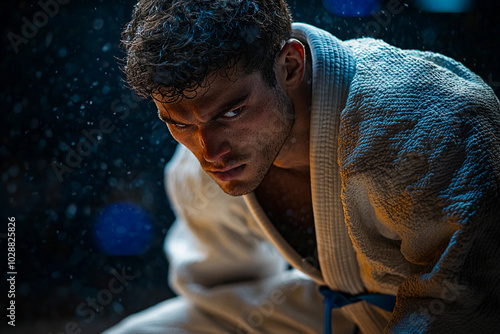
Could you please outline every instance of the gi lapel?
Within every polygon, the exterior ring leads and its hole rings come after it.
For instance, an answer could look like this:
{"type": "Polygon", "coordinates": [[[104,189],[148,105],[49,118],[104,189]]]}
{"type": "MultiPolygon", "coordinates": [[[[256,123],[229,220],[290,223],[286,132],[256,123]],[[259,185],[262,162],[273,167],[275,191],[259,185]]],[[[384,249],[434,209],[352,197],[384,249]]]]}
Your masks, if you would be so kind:
{"type": "Polygon", "coordinates": [[[341,41],[329,33],[309,25],[297,23],[293,25],[294,35],[307,41],[311,49],[313,65],[313,100],[311,108],[311,122],[310,143],[311,177],[312,196],[319,260],[322,275],[325,282],[331,289],[357,294],[365,290],[360,276],[358,262],[345,224],[341,196],[341,182],[337,156],[338,144],[338,136],[341,113],[345,106],[349,91],[349,87],[355,72],[355,61],[349,50],[343,46],[341,41]]]}

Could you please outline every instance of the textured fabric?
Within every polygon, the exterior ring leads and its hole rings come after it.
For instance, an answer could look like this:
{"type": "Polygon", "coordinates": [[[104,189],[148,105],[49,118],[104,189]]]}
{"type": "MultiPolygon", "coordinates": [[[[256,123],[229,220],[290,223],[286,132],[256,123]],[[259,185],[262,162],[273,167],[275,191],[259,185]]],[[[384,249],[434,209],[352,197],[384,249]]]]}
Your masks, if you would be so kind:
{"type": "MultiPolygon", "coordinates": [[[[170,284],[188,303],[209,333],[228,328],[230,333],[322,333],[323,303],[317,289],[318,283],[351,294],[367,292],[398,295],[393,315],[363,301],[332,311],[333,333],[351,333],[355,324],[364,333],[427,333],[494,333],[500,327],[500,264],[500,204],[499,200],[500,166],[499,103],[491,90],[476,76],[459,63],[438,54],[398,49],[378,40],[362,39],[343,42],[323,31],[304,24],[294,24],[294,35],[311,45],[313,68],[313,104],[311,110],[311,181],[320,270],[314,270],[279,235],[252,194],[242,197],[229,197],[203,172],[194,156],[181,146],[166,169],[166,184],[177,218],[166,239],[165,250],[170,260],[170,284]],[[287,271],[287,261],[295,268],[287,271]]],[[[134,328],[151,321],[162,312],[146,311],[134,320],[134,328]]],[[[197,333],[188,326],[178,330],[183,318],[174,327],[180,333],[197,333]]],[[[127,333],[126,326],[114,333],[127,333]]]]}
{"type": "Polygon", "coordinates": [[[347,225],[361,264],[363,280],[368,289],[387,293],[398,292],[397,304],[388,331],[400,333],[494,333],[500,329],[500,242],[500,173],[500,103],[489,87],[478,77],[454,60],[431,52],[403,51],[371,38],[345,42],[356,58],[356,74],[352,82],[348,100],[341,117],[339,144],[339,161],[341,168],[342,192],[347,225]]]}
{"type": "Polygon", "coordinates": [[[348,95],[349,87],[355,71],[355,63],[352,53],[348,48],[344,47],[342,42],[327,32],[305,24],[294,24],[294,35],[308,44],[311,50],[313,74],[310,137],[310,152],[311,186],[318,251],[319,262],[322,269],[324,282],[332,289],[344,291],[354,295],[363,292],[364,287],[360,275],[355,253],[345,225],[341,199],[341,185],[337,153],[337,142],[341,112],[344,108],[348,95]]]}
{"type": "Polygon", "coordinates": [[[110,329],[103,332],[102,334],[183,334],[187,333],[210,334],[231,334],[237,332],[237,328],[218,319],[211,317],[196,307],[186,298],[177,297],[156,305],[144,311],[127,318],[118,325],[110,329]]]}

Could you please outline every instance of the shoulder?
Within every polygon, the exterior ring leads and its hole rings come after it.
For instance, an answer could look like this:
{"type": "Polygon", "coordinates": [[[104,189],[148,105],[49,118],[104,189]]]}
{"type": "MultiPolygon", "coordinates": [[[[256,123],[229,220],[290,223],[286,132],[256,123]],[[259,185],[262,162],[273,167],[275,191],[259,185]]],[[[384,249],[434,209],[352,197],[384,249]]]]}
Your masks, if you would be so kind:
{"type": "MultiPolygon", "coordinates": [[[[346,42],[356,55],[356,73],[350,88],[348,100],[342,114],[340,132],[340,161],[344,177],[360,170],[383,173],[393,182],[398,179],[404,189],[414,180],[416,187],[423,182],[432,183],[434,188],[440,191],[449,186],[448,182],[454,178],[454,171],[465,167],[485,175],[496,169],[500,130],[500,104],[493,92],[480,78],[458,62],[446,56],[431,52],[400,49],[375,39],[359,39],[346,42]]],[[[376,181],[383,180],[377,173],[376,181]]]]}
{"type": "Polygon", "coordinates": [[[371,92],[380,94],[377,99],[387,96],[392,97],[408,97],[409,102],[415,98],[425,98],[435,101],[440,101],[444,98],[449,101],[453,101],[466,99],[470,100],[471,96],[477,99],[488,98],[493,101],[494,94],[479,76],[475,74],[459,62],[449,57],[435,52],[403,49],[390,45],[384,41],[371,38],[362,38],[343,42],[353,53],[356,63],[356,73],[353,83],[355,87],[371,92]]]}
{"type": "Polygon", "coordinates": [[[480,78],[460,63],[448,57],[437,53],[414,50],[403,50],[379,40],[365,38],[346,42],[355,55],[356,72],[350,87],[349,95],[346,107],[342,114],[343,125],[350,130],[362,130],[373,142],[373,136],[382,140],[386,144],[388,139],[406,144],[411,137],[420,138],[424,135],[432,135],[436,137],[463,136],[460,132],[468,122],[478,129],[493,128],[498,124],[500,104],[493,92],[480,78]],[[478,114],[484,115],[485,120],[479,119],[478,114]]]}

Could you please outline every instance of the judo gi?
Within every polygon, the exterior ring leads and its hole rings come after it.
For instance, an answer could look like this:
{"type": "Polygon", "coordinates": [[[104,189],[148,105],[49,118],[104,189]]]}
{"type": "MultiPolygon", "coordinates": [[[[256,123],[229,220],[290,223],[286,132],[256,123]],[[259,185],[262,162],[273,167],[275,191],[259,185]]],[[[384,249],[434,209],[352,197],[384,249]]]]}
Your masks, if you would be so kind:
{"type": "Polygon", "coordinates": [[[500,329],[500,103],[490,88],[477,76],[456,61],[435,53],[399,49],[375,39],[339,40],[327,32],[306,24],[294,23],[293,36],[307,43],[311,51],[313,72],[310,141],[311,187],[318,256],[303,258],[291,247],[268,218],[253,193],[240,197],[227,196],[202,169],[194,156],[181,145],[166,168],[166,188],[177,218],[166,238],[165,249],[170,265],[170,283],[180,296],[131,317],[105,333],[321,333],[323,329],[323,301],[317,286],[352,295],[364,293],[380,293],[398,296],[394,312],[388,312],[363,301],[332,310],[332,333],[352,333],[356,325],[362,333],[491,333],[500,329]]]}

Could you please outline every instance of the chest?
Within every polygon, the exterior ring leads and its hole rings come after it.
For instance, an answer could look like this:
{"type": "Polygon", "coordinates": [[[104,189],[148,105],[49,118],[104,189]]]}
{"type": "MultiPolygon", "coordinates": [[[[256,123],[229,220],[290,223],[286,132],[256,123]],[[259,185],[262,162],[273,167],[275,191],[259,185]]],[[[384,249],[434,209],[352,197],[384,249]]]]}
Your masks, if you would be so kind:
{"type": "Polygon", "coordinates": [[[257,198],[260,204],[275,227],[289,244],[300,254],[304,257],[314,256],[316,251],[316,243],[310,181],[308,177],[291,177],[287,175],[275,174],[273,178],[262,183],[256,191],[257,198]]]}

